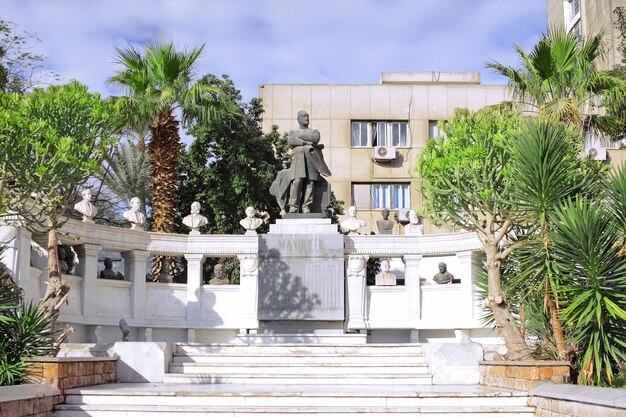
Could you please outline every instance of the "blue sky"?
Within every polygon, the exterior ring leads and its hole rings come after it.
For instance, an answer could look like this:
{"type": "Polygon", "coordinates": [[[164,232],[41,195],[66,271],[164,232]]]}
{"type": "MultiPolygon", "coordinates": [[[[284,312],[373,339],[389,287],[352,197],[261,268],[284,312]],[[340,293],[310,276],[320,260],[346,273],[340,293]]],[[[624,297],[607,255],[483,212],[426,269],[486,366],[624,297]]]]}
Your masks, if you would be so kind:
{"type": "Polygon", "coordinates": [[[545,0],[195,0],[2,0],[0,18],[14,22],[20,30],[37,34],[42,41],[36,49],[48,58],[47,64],[65,80],[76,79],[107,95],[121,93],[105,86],[105,79],[117,69],[113,63],[114,47],[151,40],[161,35],[171,38],[178,46],[206,44],[206,51],[198,67],[198,73],[229,74],[246,100],[258,96],[258,84],[285,83],[325,83],[377,84],[383,71],[481,71],[483,84],[503,84],[505,80],[490,73],[483,67],[490,59],[507,64],[516,64],[514,44],[529,49],[546,29],[547,20],[545,0]]]}

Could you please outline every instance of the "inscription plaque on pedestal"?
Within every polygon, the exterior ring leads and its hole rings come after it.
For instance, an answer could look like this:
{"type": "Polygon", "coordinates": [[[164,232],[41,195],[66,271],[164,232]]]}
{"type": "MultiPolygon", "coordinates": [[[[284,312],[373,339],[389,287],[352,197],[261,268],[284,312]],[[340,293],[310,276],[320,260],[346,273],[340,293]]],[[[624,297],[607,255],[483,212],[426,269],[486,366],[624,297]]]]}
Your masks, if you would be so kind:
{"type": "Polygon", "coordinates": [[[288,320],[339,321],[344,320],[344,268],[343,247],[344,237],[337,232],[336,226],[330,224],[330,219],[277,220],[277,227],[271,229],[269,234],[259,236],[259,320],[288,320]]]}

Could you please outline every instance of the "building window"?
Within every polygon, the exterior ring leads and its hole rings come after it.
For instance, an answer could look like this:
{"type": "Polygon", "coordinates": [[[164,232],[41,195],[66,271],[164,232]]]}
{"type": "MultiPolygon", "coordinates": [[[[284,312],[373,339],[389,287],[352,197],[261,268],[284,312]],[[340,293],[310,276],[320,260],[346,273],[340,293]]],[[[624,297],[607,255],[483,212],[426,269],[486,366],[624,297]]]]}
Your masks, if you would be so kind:
{"type": "Polygon", "coordinates": [[[576,34],[580,39],[581,35],[580,20],[580,0],[564,0],[564,14],[565,26],[568,31],[576,30],[576,34]]]}
{"type": "Polygon", "coordinates": [[[354,121],[351,123],[352,147],[364,147],[387,146],[406,147],[410,146],[409,135],[408,122],[363,121],[354,121]]]}
{"type": "Polygon", "coordinates": [[[410,208],[409,183],[352,183],[352,202],[357,208],[366,210],[387,208],[389,209],[410,208]]]}
{"type": "Polygon", "coordinates": [[[428,123],[428,135],[429,139],[431,139],[437,137],[445,136],[445,134],[443,130],[439,128],[438,123],[438,121],[432,120],[431,119],[428,123]]]}

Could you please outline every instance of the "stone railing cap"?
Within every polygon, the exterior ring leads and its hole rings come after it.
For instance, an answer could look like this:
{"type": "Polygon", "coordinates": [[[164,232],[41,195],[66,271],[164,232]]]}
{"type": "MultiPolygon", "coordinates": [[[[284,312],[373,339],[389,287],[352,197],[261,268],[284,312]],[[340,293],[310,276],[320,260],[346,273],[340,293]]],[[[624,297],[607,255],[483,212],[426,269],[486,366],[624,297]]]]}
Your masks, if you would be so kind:
{"type": "Polygon", "coordinates": [[[626,390],[619,388],[596,387],[568,384],[558,384],[546,383],[536,387],[530,392],[533,396],[550,398],[555,399],[603,406],[626,410],[626,390]]]}
{"type": "Polygon", "coordinates": [[[33,358],[28,360],[28,362],[45,363],[60,363],[83,362],[94,362],[111,361],[115,361],[118,359],[115,357],[42,357],[38,358],[33,358]]]}
{"type": "Polygon", "coordinates": [[[480,361],[479,365],[504,366],[534,366],[538,367],[555,366],[570,366],[569,362],[565,361],[553,361],[537,360],[515,361],[480,361]]]}
{"type": "Polygon", "coordinates": [[[0,387],[0,403],[5,402],[39,398],[43,396],[56,396],[61,394],[60,390],[50,384],[44,383],[38,384],[26,384],[11,386],[6,386],[0,387]]]}

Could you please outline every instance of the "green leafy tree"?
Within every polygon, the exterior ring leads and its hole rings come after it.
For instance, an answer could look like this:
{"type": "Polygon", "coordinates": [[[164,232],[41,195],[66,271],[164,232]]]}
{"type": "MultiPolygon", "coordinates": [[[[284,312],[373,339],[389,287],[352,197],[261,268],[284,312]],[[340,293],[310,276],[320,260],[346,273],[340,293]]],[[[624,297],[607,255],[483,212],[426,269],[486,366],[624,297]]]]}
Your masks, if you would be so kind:
{"type": "MultiPolygon", "coordinates": [[[[240,234],[245,231],[239,224],[248,206],[252,206],[258,211],[265,211],[273,218],[278,217],[279,209],[275,199],[269,192],[270,185],[283,165],[283,157],[286,151],[286,141],[278,132],[276,127],[268,134],[263,134],[261,127],[262,107],[259,100],[253,99],[246,104],[230,78],[226,74],[219,78],[213,75],[205,75],[201,81],[220,91],[220,95],[236,110],[218,119],[199,121],[188,131],[195,139],[187,152],[183,152],[180,175],[180,194],[179,217],[188,214],[192,202],[197,201],[202,205],[202,213],[208,220],[205,230],[213,233],[228,234],[240,234]]],[[[204,266],[204,278],[208,283],[214,266],[218,261],[224,265],[226,275],[232,283],[239,283],[239,266],[236,259],[208,259],[204,266]]],[[[184,225],[178,228],[183,232],[189,231],[184,225]]],[[[268,229],[265,224],[261,230],[268,229]]]]}
{"type": "Polygon", "coordinates": [[[515,98],[524,108],[543,116],[575,126],[585,135],[589,132],[605,134],[614,138],[619,138],[624,134],[622,120],[614,114],[603,114],[603,102],[605,95],[624,95],[626,85],[623,79],[608,71],[597,70],[597,65],[602,56],[603,34],[594,35],[580,41],[573,32],[567,32],[561,28],[551,28],[528,53],[517,44],[516,49],[520,59],[521,68],[503,65],[494,61],[488,63],[487,67],[509,79],[509,86],[515,98]]]}
{"type": "Polygon", "coordinates": [[[77,187],[83,186],[92,175],[99,171],[102,161],[116,142],[117,117],[112,104],[93,93],[89,93],[86,87],[75,81],[65,85],[49,87],[45,90],[39,88],[24,96],[0,94],[0,149],[4,150],[0,155],[0,199],[0,217],[15,216],[21,219],[23,226],[36,233],[48,232],[48,259],[49,281],[45,299],[39,307],[53,317],[57,317],[61,299],[65,299],[69,286],[61,277],[58,260],[58,229],[68,220],[64,215],[69,205],[75,200],[77,187]]]}
{"type": "Polygon", "coordinates": [[[220,91],[220,95],[239,110],[216,120],[210,120],[196,123],[188,132],[196,138],[184,155],[180,179],[181,201],[179,213],[186,215],[192,202],[197,200],[202,206],[203,214],[208,218],[209,222],[206,228],[214,233],[231,234],[240,234],[245,232],[238,222],[245,216],[245,207],[252,206],[258,211],[267,211],[273,219],[278,216],[279,209],[275,199],[268,191],[282,165],[282,158],[286,150],[286,144],[275,128],[267,135],[261,131],[261,118],[263,110],[259,100],[253,99],[248,103],[243,102],[240,94],[229,77],[224,75],[222,79],[212,75],[207,75],[201,81],[220,91]]]}
{"type": "Polygon", "coordinates": [[[501,332],[508,350],[506,357],[512,360],[528,359],[531,354],[519,330],[502,285],[501,266],[513,248],[504,245],[513,225],[513,206],[510,197],[513,180],[509,174],[510,141],[520,130],[522,119],[515,113],[507,111],[500,112],[488,109],[475,113],[464,110],[456,110],[453,118],[440,126],[446,135],[430,140],[418,157],[414,171],[421,180],[420,190],[423,196],[422,210],[425,216],[436,224],[443,224],[475,232],[481,241],[486,257],[485,262],[488,278],[488,295],[485,301],[490,309],[501,332]]]}
{"type": "MultiPolygon", "coordinates": [[[[183,123],[188,124],[194,121],[201,121],[215,118],[225,108],[219,106],[219,90],[202,80],[194,81],[196,63],[204,50],[204,46],[178,51],[172,42],[160,41],[145,44],[142,51],[132,46],[116,49],[116,61],[121,70],[107,80],[109,84],[120,86],[126,90],[126,96],[117,98],[118,107],[130,126],[135,127],[148,125],[149,141],[147,150],[151,163],[152,229],[157,232],[175,232],[175,215],[178,204],[178,166],[181,147],[179,128],[180,122],[176,117],[176,109],[181,110],[183,123]]],[[[152,271],[153,279],[158,280],[163,270],[163,257],[154,257],[152,271]]],[[[171,274],[177,270],[175,261],[172,257],[169,262],[171,274]]]]}

